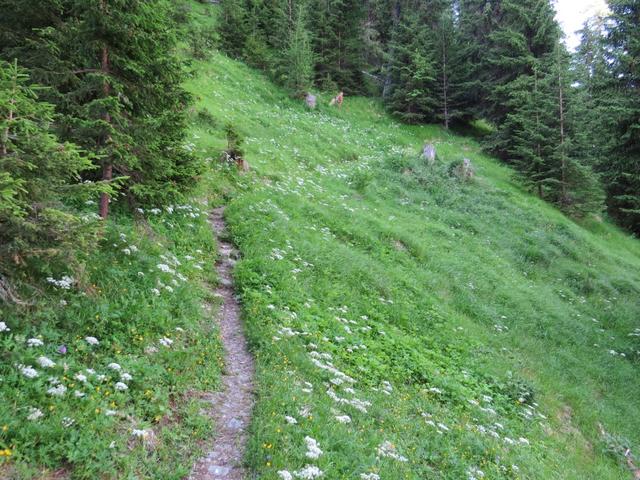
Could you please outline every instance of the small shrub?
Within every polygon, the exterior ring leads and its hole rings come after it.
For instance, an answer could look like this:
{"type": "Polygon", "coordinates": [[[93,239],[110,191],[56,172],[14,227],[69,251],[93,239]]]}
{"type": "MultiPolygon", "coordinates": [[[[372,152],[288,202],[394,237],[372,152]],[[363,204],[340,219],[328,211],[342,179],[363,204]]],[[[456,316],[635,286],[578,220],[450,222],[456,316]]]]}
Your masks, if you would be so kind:
{"type": "Polygon", "coordinates": [[[208,109],[202,107],[196,114],[196,120],[200,125],[209,127],[214,128],[217,126],[217,122],[215,118],[208,109]]]}

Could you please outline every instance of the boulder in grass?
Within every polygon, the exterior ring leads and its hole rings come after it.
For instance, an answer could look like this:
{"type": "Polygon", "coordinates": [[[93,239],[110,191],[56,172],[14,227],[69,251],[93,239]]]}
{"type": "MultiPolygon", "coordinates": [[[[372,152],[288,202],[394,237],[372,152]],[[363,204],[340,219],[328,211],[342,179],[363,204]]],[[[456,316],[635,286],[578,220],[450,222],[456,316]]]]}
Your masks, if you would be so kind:
{"type": "Polygon", "coordinates": [[[315,109],[316,107],[317,100],[316,96],[310,93],[307,93],[305,97],[305,102],[308,108],[311,109],[315,109]]]}
{"type": "Polygon", "coordinates": [[[431,166],[435,164],[436,156],[436,150],[434,145],[432,144],[425,144],[423,148],[422,155],[423,159],[431,166]]]}

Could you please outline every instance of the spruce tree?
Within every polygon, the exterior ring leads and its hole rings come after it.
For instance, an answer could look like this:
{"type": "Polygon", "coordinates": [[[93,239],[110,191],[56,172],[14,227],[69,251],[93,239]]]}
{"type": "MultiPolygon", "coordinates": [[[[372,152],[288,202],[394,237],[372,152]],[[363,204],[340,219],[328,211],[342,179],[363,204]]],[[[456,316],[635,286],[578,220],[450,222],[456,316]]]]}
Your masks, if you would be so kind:
{"type": "Polygon", "coordinates": [[[608,3],[612,14],[608,22],[606,43],[613,75],[613,85],[612,94],[618,99],[615,124],[613,131],[613,143],[607,163],[602,169],[607,186],[609,207],[612,214],[618,218],[622,224],[636,233],[640,233],[640,0],[613,0],[608,3]]]}
{"type": "Polygon", "coordinates": [[[594,18],[587,21],[581,31],[581,42],[573,56],[571,72],[573,76],[573,101],[569,106],[568,114],[575,127],[571,155],[584,161],[597,170],[603,169],[612,146],[613,133],[616,122],[616,106],[620,101],[620,95],[615,88],[610,63],[607,59],[607,55],[604,36],[604,18],[594,18]]]}
{"type": "Polygon", "coordinates": [[[387,107],[393,114],[397,115],[404,121],[417,123],[431,120],[435,117],[439,104],[436,94],[437,84],[437,75],[435,63],[432,57],[433,52],[424,29],[419,29],[420,16],[413,12],[406,12],[400,19],[393,33],[390,49],[391,62],[388,68],[392,86],[386,100],[387,107]]]}
{"type": "Polygon", "coordinates": [[[81,182],[80,175],[93,168],[91,158],[72,143],[60,141],[50,130],[53,120],[53,105],[38,101],[37,96],[38,87],[28,83],[28,74],[14,63],[0,62],[0,279],[14,270],[15,266],[31,262],[42,257],[67,257],[82,244],[84,238],[92,231],[90,224],[75,213],[71,205],[85,200],[101,191],[110,192],[111,188],[107,185],[81,182]]]}
{"type": "MultiPolygon", "coordinates": [[[[115,0],[88,2],[77,0],[59,0],[59,16],[54,24],[31,33],[22,45],[15,46],[32,70],[32,76],[52,87],[47,98],[56,104],[58,112],[56,127],[62,138],[72,141],[94,153],[101,170],[99,178],[108,182],[117,177],[126,178],[125,189],[130,202],[158,202],[177,195],[192,184],[200,166],[182,146],[185,130],[185,113],[189,98],[181,86],[183,74],[175,53],[176,40],[170,19],[170,5],[162,0],[120,2],[115,0]]],[[[105,218],[108,214],[110,198],[104,193],[100,202],[100,215],[105,218]]],[[[18,33],[25,29],[15,26],[18,33]]],[[[13,53],[7,48],[5,55],[13,53]]]]}
{"type": "Polygon", "coordinates": [[[284,57],[283,68],[284,84],[296,95],[302,95],[310,89],[313,79],[313,71],[314,65],[311,45],[310,34],[307,28],[307,15],[306,8],[301,4],[297,10],[289,36],[288,42],[284,57]]]}
{"type": "Polygon", "coordinates": [[[239,58],[244,54],[249,30],[249,21],[247,7],[245,0],[222,0],[220,10],[218,17],[218,30],[221,49],[228,55],[235,58],[239,58]]]}
{"type": "Polygon", "coordinates": [[[362,41],[365,9],[362,2],[358,0],[311,0],[310,5],[310,27],[313,38],[313,48],[316,59],[315,75],[317,82],[328,87],[343,90],[349,93],[357,93],[362,91],[362,83],[363,57],[364,53],[362,41]]]}

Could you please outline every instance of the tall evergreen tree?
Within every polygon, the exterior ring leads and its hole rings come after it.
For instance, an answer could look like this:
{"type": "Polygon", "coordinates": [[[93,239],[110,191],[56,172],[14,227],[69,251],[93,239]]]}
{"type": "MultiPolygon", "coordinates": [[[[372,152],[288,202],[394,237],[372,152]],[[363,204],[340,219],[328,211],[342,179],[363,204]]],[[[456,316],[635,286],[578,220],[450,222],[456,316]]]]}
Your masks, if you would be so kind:
{"type": "Polygon", "coordinates": [[[362,92],[362,76],[364,51],[362,42],[365,10],[362,2],[358,0],[311,0],[310,9],[313,14],[310,19],[310,28],[313,36],[314,52],[316,56],[316,80],[322,84],[344,90],[348,93],[362,92]]]}
{"type": "Polygon", "coordinates": [[[220,39],[220,46],[225,53],[236,58],[240,58],[245,52],[245,48],[249,31],[248,23],[249,19],[246,2],[245,0],[222,0],[218,20],[218,31],[220,39]]]}
{"type": "MultiPolygon", "coordinates": [[[[125,184],[129,200],[153,202],[175,195],[190,185],[199,171],[199,164],[182,146],[185,129],[185,112],[189,97],[181,86],[183,75],[174,50],[176,40],[170,22],[170,4],[163,0],[121,2],[116,0],[101,0],[95,3],[76,0],[59,0],[55,22],[27,35],[23,42],[6,48],[2,55],[9,56],[20,53],[32,70],[33,76],[52,88],[49,98],[57,107],[59,114],[56,124],[61,136],[95,153],[101,168],[101,180],[109,181],[116,176],[128,178],[125,184]]],[[[100,214],[105,218],[108,214],[110,197],[103,193],[100,204],[100,214]]],[[[25,31],[24,24],[8,27],[19,33],[25,31]]]]}
{"type": "Polygon", "coordinates": [[[555,17],[555,13],[549,0],[530,0],[523,2],[516,0],[503,0],[498,3],[496,24],[488,35],[488,48],[481,62],[487,78],[483,87],[486,96],[482,109],[483,117],[497,125],[497,131],[492,143],[492,150],[504,159],[508,142],[508,132],[502,131],[501,125],[512,111],[508,103],[511,89],[519,87],[518,78],[522,75],[532,76],[541,59],[554,52],[560,37],[560,29],[555,17]]]}
{"type": "Polygon", "coordinates": [[[613,132],[616,121],[615,116],[616,106],[620,101],[619,95],[614,87],[613,76],[610,63],[607,58],[604,34],[604,18],[594,18],[587,21],[581,31],[581,42],[573,56],[571,72],[573,76],[574,101],[570,104],[568,114],[575,127],[571,155],[582,160],[599,171],[603,168],[612,146],[613,132]]]}
{"type": "Polygon", "coordinates": [[[640,233],[640,0],[610,0],[609,5],[611,13],[607,28],[606,44],[612,69],[614,86],[613,95],[619,99],[613,135],[613,143],[607,165],[603,169],[609,197],[608,201],[611,212],[627,227],[636,233],[640,233]]]}
{"type": "Polygon", "coordinates": [[[502,145],[510,162],[515,166],[524,182],[532,187],[540,197],[557,204],[567,212],[580,215],[601,210],[603,194],[599,179],[590,168],[579,159],[571,156],[574,127],[568,114],[568,107],[572,93],[568,69],[569,57],[563,46],[558,44],[555,51],[536,61],[531,75],[522,75],[510,83],[508,107],[510,111],[500,129],[505,140],[502,145]]]}
{"type": "Polygon", "coordinates": [[[300,5],[297,10],[289,36],[288,42],[284,57],[283,72],[285,80],[285,85],[293,92],[298,95],[303,94],[308,91],[312,84],[313,78],[313,69],[314,65],[311,45],[310,34],[307,28],[307,13],[304,5],[300,5]]]}
{"type": "Polygon", "coordinates": [[[83,234],[90,233],[89,223],[78,216],[70,206],[75,202],[86,199],[92,194],[112,189],[107,185],[83,183],[79,175],[92,168],[92,160],[75,145],[68,142],[61,142],[50,130],[53,119],[53,105],[38,101],[36,93],[38,87],[28,84],[28,75],[18,68],[16,61],[12,64],[0,61],[0,281],[18,264],[28,263],[43,256],[51,257],[67,255],[82,244],[83,234]]]}
{"type": "Polygon", "coordinates": [[[416,4],[413,8],[403,8],[399,18],[393,30],[389,50],[389,63],[388,67],[390,84],[385,101],[388,109],[406,122],[423,122],[434,121],[438,113],[440,106],[438,91],[438,80],[435,56],[437,55],[432,37],[425,26],[428,13],[425,5],[416,4]]]}

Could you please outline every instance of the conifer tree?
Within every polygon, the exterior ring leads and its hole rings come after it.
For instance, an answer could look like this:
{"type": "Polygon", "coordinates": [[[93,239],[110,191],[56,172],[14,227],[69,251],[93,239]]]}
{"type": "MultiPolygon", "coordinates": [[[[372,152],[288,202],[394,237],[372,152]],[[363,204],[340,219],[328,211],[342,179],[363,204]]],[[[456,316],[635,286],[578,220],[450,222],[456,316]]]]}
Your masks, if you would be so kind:
{"type": "MultiPolygon", "coordinates": [[[[52,87],[47,97],[56,105],[59,113],[55,126],[62,138],[72,141],[94,153],[101,170],[100,179],[108,181],[115,177],[126,177],[125,189],[131,202],[157,202],[176,195],[190,185],[199,171],[199,164],[182,146],[185,129],[185,112],[189,97],[181,86],[183,75],[174,50],[176,39],[170,24],[170,5],[163,0],[121,2],[114,0],[87,2],[76,0],[61,0],[57,2],[59,15],[54,24],[31,33],[31,38],[14,47],[32,70],[32,76],[52,87]]],[[[105,218],[108,214],[110,197],[104,193],[100,202],[100,215],[105,218]]],[[[17,33],[25,29],[15,26],[17,33]]],[[[5,55],[13,53],[7,48],[5,55]]]]}
{"type": "Polygon", "coordinates": [[[613,74],[607,56],[604,39],[604,18],[594,18],[587,21],[581,31],[581,42],[572,59],[572,67],[574,100],[569,106],[568,114],[575,127],[571,155],[582,160],[597,170],[601,170],[612,147],[613,134],[615,119],[616,104],[620,102],[619,94],[613,86],[613,74]]]}
{"type": "Polygon", "coordinates": [[[424,10],[404,9],[392,33],[389,53],[390,61],[388,68],[391,86],[385,100],[388,109],[405,121],[412,123],[434,121],[440,107],[438,95],[438,74],[436,66],[434,45],[424,25],[424,10]]]}
{"type": "Polygon", "coordinates": [[[283,70],[284,70],[285,84],[294,94],[301,95],[308,91],[311,86],[313,79],[313,70],[314,66],[313,57],[311,46],[310,34],[307,28],[307,14],[305,6],[300,5],[297,10],[289,36],[287,47],[285,52],[283,70]]]}
{"type": "MultiPolygon", "coordinates": [[[[555,13],[549,0],[530,0],[523,2],[516,0],[501,0],[499,4],[497,18],[493,20],[495,24],[488,36],[488,48],[481,59],[481,68],[487,72],[487,79],[484,88],[486,95],[483,111],[485,118],[493,122],[499,127],[510,112],[507,102],[512,86],[512,82],[522,75],[533,75],[533,71],[543,57],[554,52],[560,37],[560,29],[555,19],[555,13]]],[[[498,149],[496,153],[503,156],[504,152],[498,149]]]]}
{"type": "Polygon", "coordinates": [[[0,60],[0,279],[8,274],[7,261],[12,257],[14,266],[39,258],[43,255],[54,256],[65,255],[82,244],[84,234],[90,233],[89,224],[74,213],[70,205],[102,191],[110,192],[112,187],[102,184],[81,183],[80,175],[93,167],[90,157],[73,144],[59,141],[49,130],[53,121],[53,106],[37,100],[36,92],[39,87],[28,84],[28,74],[17,67],[17,62],[10,64],[0,60]]]}
{"type": "Polygon", "coordinates": [[[625,226],[635,232],[640,234],[640,0],[612,0],[608,3],[612,14],[608,23],[606,40],[613,76],[613,88],[611,93],[618,99],[611,152],[606,165],[602,168],[608,192],[608,202],[610,210],[625,226]]]}
{"type": "Polygon", "coordinates": [[[222,0],[218,20],[218,30],[221,49],[228,55],[232,57],[239,58],[244,54],[249,30],[248,23],[249,19],[245,0],[222,0]]]}
{"type": "Polygon", "coordinates": [[[310,0],[310,12],[314,12],[310,19],[310,27],[313,38],[313,49],[316,56],[316,65],[315,69],[316,79],[319,83],[346,91],[350,93],[362,91],[363,49],[362,38],[365,12],[363,3],[358,0],[310,0]]]}

